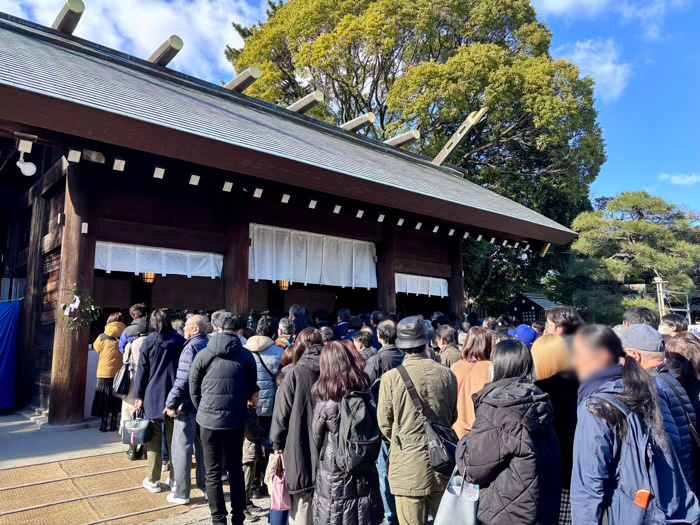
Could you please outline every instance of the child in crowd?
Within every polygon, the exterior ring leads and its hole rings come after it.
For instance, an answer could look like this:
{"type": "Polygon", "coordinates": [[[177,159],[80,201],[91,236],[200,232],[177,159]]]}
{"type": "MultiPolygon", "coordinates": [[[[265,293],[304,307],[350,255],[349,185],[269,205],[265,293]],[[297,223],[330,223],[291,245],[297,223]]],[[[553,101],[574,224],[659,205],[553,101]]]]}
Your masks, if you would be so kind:
{"type": "Polygon", "coordinates": [[[246,499],[246,506],[245,515],[247,521],[257,521],[259,517],[252,513],[263,510],[253,503],[251,497],[251,492],[253,488],[256,475],[256,463],[261,451],[262,441],[265,436],[265,431],[261,425],[256,411],[259,398],[259,391],[256,391],[248,402],[248,414],[245,426],[245,431],[243,446],[243,466],[245,483],[246,499]]]}

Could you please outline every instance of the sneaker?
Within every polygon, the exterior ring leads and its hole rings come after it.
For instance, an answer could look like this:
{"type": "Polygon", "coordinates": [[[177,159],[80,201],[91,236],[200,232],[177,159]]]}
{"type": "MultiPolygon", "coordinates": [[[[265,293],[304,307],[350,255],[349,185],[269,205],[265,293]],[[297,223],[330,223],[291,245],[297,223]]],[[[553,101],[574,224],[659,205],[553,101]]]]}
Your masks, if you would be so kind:
{"type": "Polygon", "coordinates": [[[244,509],[244,518],[246,522],[256,522],[260,520],[260,516],[255,515],[246,509],[245,511],[244,509]]]}
{"type": "Polygon", "coordinates": [[[254,513],[259,513],[264,511],[264,509],[251,501],[251,502],[247,503],[246,508],[249,512],[254,513]]]}
{"type": "Polygon", "coordinates": [[[180,498],[176,497],[174,493],[169,493],[166,498],[168,502],[178,505],[185,505],[189,504],[189,498],[180,498]]]}
{"type": "Polygon", "coordinates": [[[175,491],[176,485],[176,481],[170,478],[169,477],[165,483],[169,486],[170,490],[171,491],[175,491]]]}
{"type": "Polygon", "coordinates": [[[142,486],[152,493],[157,493],[161,492],[161,486],[159,482],[157,482],[151,483],[148,478],[147,476],[143,481],[142,486]]]}
{"type": "Polygon", "coordinates": [[[170,470],[170,465],[169,461],[165,460],[163,460],[162,463],[162,471],[165,472],[170,470]]]}
{"type": "Polygon", "coordinates": [[[229,476],[228,473],[224,473],[221,478],[222,482],[225,482],[229,480],[229,476]]]}

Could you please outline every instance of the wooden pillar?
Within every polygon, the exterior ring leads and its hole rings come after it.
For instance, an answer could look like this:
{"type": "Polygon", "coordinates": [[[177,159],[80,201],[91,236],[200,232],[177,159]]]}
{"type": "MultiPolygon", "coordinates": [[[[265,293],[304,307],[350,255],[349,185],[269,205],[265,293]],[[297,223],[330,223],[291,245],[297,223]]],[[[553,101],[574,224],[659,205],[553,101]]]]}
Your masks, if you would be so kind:
{"type": "Polygon", "coordinates": [[[463,264],[462,239],[458,238],[449,240],[449,257],[451,268],[451,276],[448,281],[449,307],[451,313],[456,316],[459,322],[463,321],[465,296],[464,289],[463,264]]]}
{"type": "Polygon", "coordinates": [[[395,312],[396,308],[395,264],[396,241],[393,227],[386,225],[382,231],[382,238],[381,242],[377,244],[377,263],[376,267],[377,277],[377,309],[383,312],[388,313],[395,312]]]}
{"type": "Polygon", "coordinates": [[[244,314],[248,312],[249,304],[249,251],[250,247],[249,230],[249,218],[247,205],[244,206],[229,225],[228,234],[228,249],[224,259],[224,281],[226,309],[235,314],[244,314]]]}
{"type": "Polygon", "coordinates": [[[35,360],[35,340],[38,318],[42,302],[42,286],[43,264],[42,242],[46,227],[48,211],[48,204],[44,196],[37,196],[32,203],[31,222],[28,255],[26,289],[23,309],[21,350],[18,355],[17,369],[18,373],[18,380],[16,386],[16,402],[18,406],[24,406],[32,400],[33,391],[35,360]]]}
{"type": "Polygon", "coordinates": [[[69,300],[68,294],[75,283],[85,294],[92,295],[96,238],[95,233],[96,227],[90,201],[89,181],[80,171],[79,165],[70,165],[67,171],[64,210],[65,222],[63,227],[59,284],[58,308],[53,351],[49,408],[49,425],[66,425],[81,422],[84,416],[84,405],[89,337],[89,327],[85,326],[75,331],[68,330],[61,319],[60,304],[69,300]]]}

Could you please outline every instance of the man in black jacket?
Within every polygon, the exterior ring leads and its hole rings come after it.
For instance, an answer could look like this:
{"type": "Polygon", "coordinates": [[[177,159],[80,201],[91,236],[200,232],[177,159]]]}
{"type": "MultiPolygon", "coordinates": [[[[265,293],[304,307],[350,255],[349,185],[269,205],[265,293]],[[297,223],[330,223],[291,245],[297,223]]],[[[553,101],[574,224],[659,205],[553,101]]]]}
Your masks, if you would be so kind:
{"type": "Polygon", "coordinates": [[[257,369],[253,355],[243,347],[239,339],[233,332],[236,326],[236,318],[231,312],[219,311],[212,315],[212,324],[215,330],[206,348],[197,354],[192,364],[189,380],[191,399],[197,411],[196,421],[200,425],[206,475],[206,485],[213,525],[225,525],[227,513],[221,478],[224,471],[229,475],[232,525],[243,525],[245,516],[246,499],[242,463],[242,450],[248,401],[257,389],[257,369]],[[225,454],[226,465],[222,465],[222,458],[225,454]]]}
{"type": "MultiPolygon", "coordinates": [[[[371,389],[374,399],[378,401],[380,384],[382,375],[402,364],[405,354],[394,345],[397,337],[396,322],[389,320],[384,320],[377,325],[377,339],[382,343],[378,354],[370,358],[366,364],[365,371],[370,379],[371,389]]],[[[380,489],[385,513],[384,524],[389,525],[398,525],[398,517],[394,497],[391,493],[387,473],[387,466],[389,454],[389,442],[383,438],[377,465],[380,482],[380,489]]]]}

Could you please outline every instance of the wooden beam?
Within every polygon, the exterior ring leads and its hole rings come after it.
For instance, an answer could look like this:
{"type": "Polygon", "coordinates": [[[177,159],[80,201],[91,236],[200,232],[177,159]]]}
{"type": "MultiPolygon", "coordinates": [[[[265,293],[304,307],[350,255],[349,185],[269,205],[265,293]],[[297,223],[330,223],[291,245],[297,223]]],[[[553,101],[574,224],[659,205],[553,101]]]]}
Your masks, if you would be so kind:
{"type": "Polygon", "coordinates": [[[396,262],[396,238],[393,226],[385,225],[382,229],[382,241],[377,244],[377,262],[376,266],[377,278],[377,309],[386,313],[391,313],[396,311],[396,288],[395,284],[396,262]]]}
{"type": "Polygon", "coordinates": [[[162,66],[167,66],[183,48],[184,43],[180,37],[176,35],[171,35],[166,41],[162,43],[146,61],[162,66]]]}
{"type": "Polygon", "coordinates": [[[239,208],[239,212],[231,221],[228,232],[228,249],[224,257],[224,265],[223,272],[226,309],[235,314],[244,314],[248,312],[249,300],[249,270],[250,226],[247,202],[239,208]]]}
{"type": "Polygon", "coordinates": [[[22,210],[32,205],[34,199],[45,194],[55,185],[62,180],[66,176],[67,170],[69,164],[65,157],[61,157],[22,197],[17,201],[17,210],[22,210]]]}
{"type": "Polygon", "coordinates": [[[256,66],[252,66],[236,76],[235,78],[225,85],[225,88],[231,90],[241,93],[244,91],[258,79],[262,76],[261,70],[256,66]]]}
{"type": "Polygon", "coordinates": [[[33,395],[34,372],[35,366],[35,346],[36,334],[42,302],[43,255],[41,245],[48,218],[48,202],[44,197],[39,196],[32,201],[32,210],[29,243],[29,251],[31,255],[28,259],[25,299],[23,306],[24,310],[22,320],[22,338],[19,347],[18,361],[17,365],[18,379],[16,386],[16,400],[17,406],[25,406],[31,402],[33,395]]]}
{"type": "Polygon", "coordinates": [[[352,132],[356,132],[375,123],[376,117],[374,113],[370,112],[344,123],[340,126],[341,128],[352,132]]]}
{"type": "Polygon", "coordinates": [[[398,147],[402,147],[411,144],[420,139],[420,133],[418,130],[414,130],[398,135],[383,142],[390,146],[398,147]]]}
{"type": "Polygon", "coordinates": [[[448,251],[452,274],[448,281],[448,293],[450,313],[456,316],[458,322],[462,322],[465,305],[464,277],[463,270],[463,262],[462,239],[458,237],[449,240],[448,251]]]}
{"type": "Polygon", "coordinates": [[[324,101],[324,94],[320,91],[316,90],[303,97],[292,104],[287,108],[288,110],[302,114],[308,111],[320,103],[324,101]]]}
{"type": "Polygon", "coordinates": [[[457,148],[465,139],[468,134],[482,119],[488,111],[488,107],[483,107],[475,114],[472,112],[454,134],[439,153],[433,160],[432,163],[437,166],[441,166],[453,150],[457,148]]]}
{"type": "Polygon", "coordinates": [[[434,277],[449,279],[452,275],[452,268],[450,264],[446,264],[429,261],[424,261],[415,259],[411,259],[396,257],[395,262],[395,270],[397,273],[401,273],[434,277]]]}
{"type": "Polygon", "coordinates": [[[548,252],[551,247],[551,243],[546,243],[541,250],[539,255],[542,257],[544,257],[548,252]]]}
{"type": "Polygon", "coordinates": [[[65,202],[64,206],[65,222],[63,233],[57,309],[51,377],[51,385],[49,407],[49,425],[66,425],[82,422],[84,415],[84,405],[89,337],[91,331],[87,325],[75,331],[68,330],[61,319],[60,304],[71,298],[67,296],[74,284],[85,293],[92,296],[95,252],[95,227],[89,227],[86,234],[82,233],[82,223],[92,224],[93,214],[89,179],[83,176],[78,165],[70,165],[66,177],[65,202]]]}
{"type": "Polygon", "coordinates": [[[77,26],[85,9],[85,6],[82,0],[68,0],[62,8],[52,25],[51,28],[67,34],[72,34],[77,26]]]}

